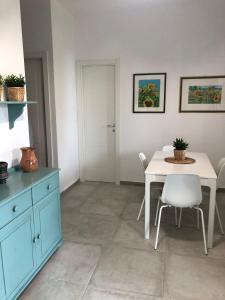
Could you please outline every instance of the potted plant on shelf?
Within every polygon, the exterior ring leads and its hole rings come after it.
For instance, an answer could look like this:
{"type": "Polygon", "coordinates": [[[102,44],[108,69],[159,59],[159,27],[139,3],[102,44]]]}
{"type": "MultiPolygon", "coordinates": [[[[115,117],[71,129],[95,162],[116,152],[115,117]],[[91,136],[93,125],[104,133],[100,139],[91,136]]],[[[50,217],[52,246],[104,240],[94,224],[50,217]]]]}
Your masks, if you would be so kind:
{"type": "Polygon", "coordinates": [[[7,76],[4,81],[5,85],[7,88],[7,100],[10,101],[16,101],[20,102],[24,101],[24,97],[25,91],[24,87],[25,85],[25,80],[23,76],[21,75],[17,76],[13,74],[7,76]]]}
{"type": "Polygon", "coordinates": [[[181,161],[185,160],[185,151],[188,147],[189,146],[188,143],[187,143],[182,139],[184,138],[177,138],[175,139],[177,140],[173,141],[174,151],[174,156],[175,160],[181,161]]]}
{"type": "Polygon", "coordinates": [[[4,81],[3,77],[0,73],[0,101],[3,101],[5,99],[3,98],[4,92],[4,86],[3,88],[4,81]]]}

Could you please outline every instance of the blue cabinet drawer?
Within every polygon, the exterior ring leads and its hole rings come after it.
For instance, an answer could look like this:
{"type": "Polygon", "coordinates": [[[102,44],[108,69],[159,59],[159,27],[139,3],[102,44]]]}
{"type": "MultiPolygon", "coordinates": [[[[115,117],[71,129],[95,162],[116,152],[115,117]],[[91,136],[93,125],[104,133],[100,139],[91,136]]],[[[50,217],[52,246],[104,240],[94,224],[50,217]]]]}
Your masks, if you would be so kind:
{"type": "Polygon", "coordinates": [[[32,188],[32,192],[33,204],[37,203],[39,201],[43,198],[47,196],[54,190],[58,187],[59,187],[59,177],[58,173],[51,176],[44,181],[36,185],[32,188]]]}
{"type": "Polygon", "coordinates": [[[25,192],[16,197],[12,198],[8,203],[0,207],[0,228],[1,228],[10,222],[25,211],[32,206],[32,203],[31,190],[29,190],[25,192]]]}

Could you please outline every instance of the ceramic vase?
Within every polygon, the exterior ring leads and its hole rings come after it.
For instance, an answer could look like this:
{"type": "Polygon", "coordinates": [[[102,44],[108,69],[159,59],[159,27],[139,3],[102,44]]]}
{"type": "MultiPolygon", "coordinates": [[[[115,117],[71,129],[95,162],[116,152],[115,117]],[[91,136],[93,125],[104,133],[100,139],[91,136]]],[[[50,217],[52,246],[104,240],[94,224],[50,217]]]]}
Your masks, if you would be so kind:
{"type": "Polygon", "coordinates": [[[23,147],[22,149],[21,147],[22,155],[22,156],[20,164],[21,169],[25,172],[31,172],[37,170],[38,166],[38,161],[35,154],[35,149],[32,147],[23,147]]]}

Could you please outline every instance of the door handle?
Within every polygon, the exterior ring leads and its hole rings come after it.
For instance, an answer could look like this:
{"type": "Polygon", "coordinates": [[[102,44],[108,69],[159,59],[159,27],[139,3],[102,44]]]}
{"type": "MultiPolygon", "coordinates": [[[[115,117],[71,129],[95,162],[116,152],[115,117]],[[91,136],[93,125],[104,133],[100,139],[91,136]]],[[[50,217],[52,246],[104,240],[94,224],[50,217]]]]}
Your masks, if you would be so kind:
{"type": "Polygon", "coordinates": [[[107,127],[110,128],[115,128],[116,127],[115,123],[111,124],[107,124],[107,127]]]}

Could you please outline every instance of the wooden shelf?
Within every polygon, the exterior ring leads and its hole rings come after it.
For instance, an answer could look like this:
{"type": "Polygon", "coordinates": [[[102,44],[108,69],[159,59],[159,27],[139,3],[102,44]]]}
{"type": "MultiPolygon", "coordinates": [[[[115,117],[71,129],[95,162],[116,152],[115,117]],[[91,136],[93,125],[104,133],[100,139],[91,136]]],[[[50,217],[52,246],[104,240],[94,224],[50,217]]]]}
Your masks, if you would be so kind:
{"type": "Polygon", "coordinates": [[[9,123],[9,127],[11,130],[14,126],[15,121],[18,117],[22,115],[23,111],[25,106],[29,104],[35,104],[38,102],[32,101],[24,101],[20,102],[16,101],[0,101],[0,105],[7,105],[8,107],[8,113],[9,123]]]}
{"type": "Polygon", "coordinates": [[[0,104],[15,105],[22,105],[31,104],[35,104],[38,102],[32,101],[20,101],[22,102],[14,101],[0,101],[0,104]]]}

